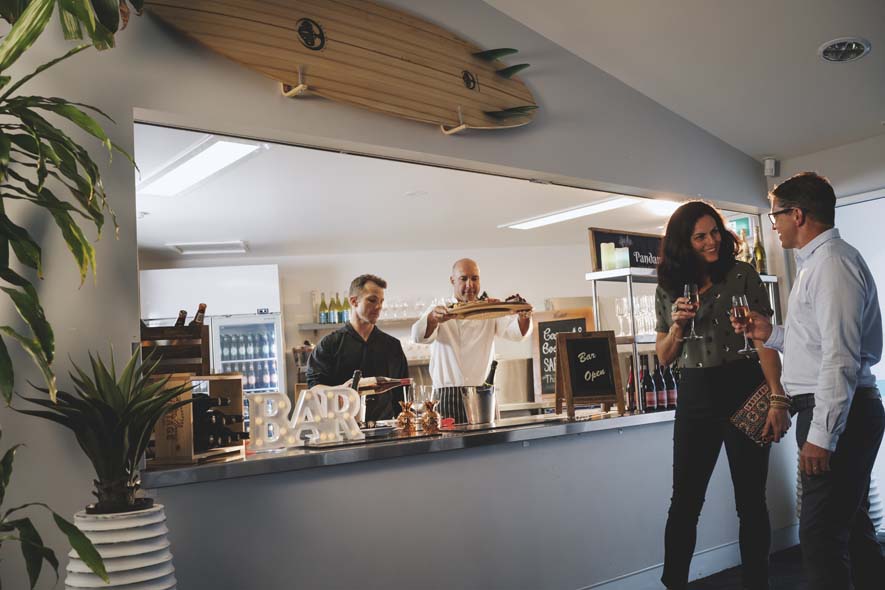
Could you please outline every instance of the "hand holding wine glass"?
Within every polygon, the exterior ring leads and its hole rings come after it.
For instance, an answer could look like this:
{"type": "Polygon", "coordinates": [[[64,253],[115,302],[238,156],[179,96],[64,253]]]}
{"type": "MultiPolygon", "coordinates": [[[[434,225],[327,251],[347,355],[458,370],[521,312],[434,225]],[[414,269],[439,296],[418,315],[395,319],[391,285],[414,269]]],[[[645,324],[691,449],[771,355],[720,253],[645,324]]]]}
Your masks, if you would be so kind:
{"type": "Polygon", "coordinates": [[[766,341],[771,336],[772,330],[772,325],[769,317],[754,311],[749,311],[747,322],[740,322],[732,315],[730,315],[731,323],[736,333],[740,333],[754,340],[766,341]]]}
{"type": "Polygon", "coordinates": [[[756,349],[751,346],[747,337],[746,328],[751,322],[750,310],[746,295],[737,295],[732,297],[731,319],[733,324],[737,324],[744,327],[743,333],[744,339],[744,347],[736,352],[741,355],[749,356],[757,354],[756,349]]]}
{"type": "MultiPolygon", "coordinates": [[[[685,304],[694,315],[700,306],[699,290],[697,284],[684,284],[684,297],[687,301],[685,304]]],[[[683,337],[683,340],[699,340],[703,338],[695,332],[695,318],[693,314],[691,320],[690,331],[688,335],[683,337]]]]}

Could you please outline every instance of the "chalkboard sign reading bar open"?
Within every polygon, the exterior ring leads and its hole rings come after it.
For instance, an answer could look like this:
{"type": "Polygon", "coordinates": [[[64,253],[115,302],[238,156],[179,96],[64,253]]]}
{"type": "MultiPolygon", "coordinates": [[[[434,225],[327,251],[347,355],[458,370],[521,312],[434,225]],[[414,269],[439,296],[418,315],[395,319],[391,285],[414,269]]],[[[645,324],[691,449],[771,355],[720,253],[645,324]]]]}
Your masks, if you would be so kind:
{"type": "Polygon", "coordinates": [[[575,404],[603,404],[616,403],[620,414],[625,413],[624,402],[614,331],[579,333],[562,333],[557,335],[557,379],[556,412],[560,413],[564,399],[569,417],[575,417],[575,404]]]}
{"type": "Polygon", "coordinates": [[[540,403],[546,395],[550,400],[556,391],[556,335],[560,333],[585,333],[593,324],[593,315],[592,308],[571,309],[533,313],[532,319],[534,323],[532,340],[534,385],[534,400],[540,403]]]}

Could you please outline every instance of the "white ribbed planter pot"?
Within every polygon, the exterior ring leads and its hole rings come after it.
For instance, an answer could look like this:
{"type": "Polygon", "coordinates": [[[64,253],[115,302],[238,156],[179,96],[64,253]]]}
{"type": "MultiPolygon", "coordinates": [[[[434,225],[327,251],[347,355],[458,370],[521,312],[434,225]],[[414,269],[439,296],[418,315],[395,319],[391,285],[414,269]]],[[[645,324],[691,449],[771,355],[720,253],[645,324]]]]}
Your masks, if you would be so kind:
{"type": "Polygon", "coordinates": [[[110,579],[109,585],[92,572],[73,550],[69,554],[70,560],[68,564],[65,585],[66,590],[78,590],[98,588],[124,590],[174,590],[176,586],[169,541],[166,536],[168,532],[164,507],[158,504],[145,510],[114,514],[88,514],[83,510],[74,516],[75,523],[93,543],[102,557],[110,579]]]}

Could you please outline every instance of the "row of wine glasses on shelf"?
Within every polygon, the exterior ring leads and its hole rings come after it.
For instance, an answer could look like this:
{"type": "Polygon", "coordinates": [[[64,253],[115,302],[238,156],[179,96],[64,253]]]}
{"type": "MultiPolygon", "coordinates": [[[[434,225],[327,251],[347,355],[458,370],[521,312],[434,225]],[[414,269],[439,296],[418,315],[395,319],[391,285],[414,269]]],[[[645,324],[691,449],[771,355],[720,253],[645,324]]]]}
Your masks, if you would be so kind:
{"type": "MultiPolygon", "coordinates": [[[[635,319],[636,331],[638,335],[649,335],[654,333],[656,321],[655,310],[655,299],[653,295],[633,296],[633,310],[635,319]]],[[[633,335],[630,319],[630,315],[631,311],[628,297],[620,297],[615,300],[616,306],[616,315],[618,319],[618,332],[616,335],[620,337],[633,335]]]]}

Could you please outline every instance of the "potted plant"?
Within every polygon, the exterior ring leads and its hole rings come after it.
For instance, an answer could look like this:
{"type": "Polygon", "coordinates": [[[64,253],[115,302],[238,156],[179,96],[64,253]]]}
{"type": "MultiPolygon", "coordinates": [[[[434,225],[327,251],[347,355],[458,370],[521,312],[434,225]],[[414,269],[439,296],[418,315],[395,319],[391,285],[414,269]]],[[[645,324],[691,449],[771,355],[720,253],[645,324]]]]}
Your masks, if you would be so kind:
{"type": "MultiPolygon", "coordinates": [[[[177,397],[190,391],[191,384],[168,387],[169,376],[159,377],[154,375],[158,363],[151,354],[142,362],[137,350],[118,377],[112,352],[109,368],[99,356],[89,355],[91,370],[90,375],[75,364],[70,376],[74,384],[74,394],[59,390],[55,401],[42,397],[22,397],[42,409],[17,409],[21,413],[50,420],[70,429],[74,434],[79,445],[94,467],[96,474],[94,494],[98,501],[75,516],[75,522],[93,542],[109,566],[111,587],[150,580],[174,581],[164,526],[165,516],[163,505],[154,505],[152,499],[139,496],[139,469],[156,423],[166,413],[191,402],[191,398],[175,401],[177,397]],[[126,564],[117,559],[125,556],[126,564]]],[[[74,558],[67,582],[70,586],[84,586],[96,576],[74,558]]],[[[35,386],[40,391],[48,395],[48,388],[35,386]]]]}

